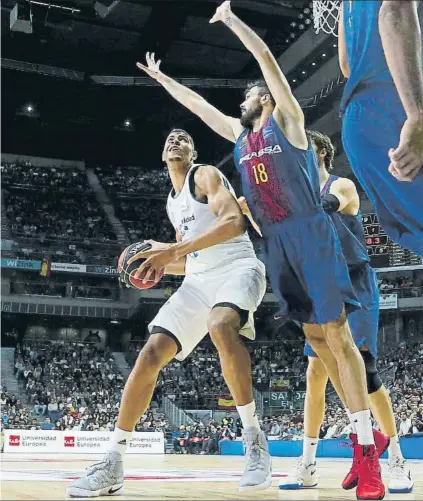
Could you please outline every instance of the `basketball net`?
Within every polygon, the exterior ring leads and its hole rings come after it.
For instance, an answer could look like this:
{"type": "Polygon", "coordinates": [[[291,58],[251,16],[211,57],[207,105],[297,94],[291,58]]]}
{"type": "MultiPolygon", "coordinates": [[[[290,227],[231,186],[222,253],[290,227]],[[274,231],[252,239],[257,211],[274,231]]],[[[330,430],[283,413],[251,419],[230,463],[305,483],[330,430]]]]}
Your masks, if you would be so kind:
{"type": "Polygon", "coordinates": [[[342,0],[313,0],[313,11],[314,27],[317,35],[321,30],[327,34],[331,34],[337,37],[337,26],[339,18],[339,13],[342,0]]]}

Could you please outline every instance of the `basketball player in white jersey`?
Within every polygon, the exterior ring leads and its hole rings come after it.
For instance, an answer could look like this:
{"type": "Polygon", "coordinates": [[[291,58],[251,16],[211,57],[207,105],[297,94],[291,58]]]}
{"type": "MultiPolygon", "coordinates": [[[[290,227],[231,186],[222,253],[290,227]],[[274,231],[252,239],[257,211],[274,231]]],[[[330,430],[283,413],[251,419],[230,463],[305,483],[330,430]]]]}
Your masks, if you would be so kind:
{"type": "Polygon", "coordinates": [[[87,474],[69,485],[67,494],[74,497],[92,497],[123,494],[123,462],[125,451],[137,422],[149,406],[160,370],[173,359],[184,360],[208,332],[218,351],[224,377],[234,399],[244,427],[243,437],[246,453],[246,467],[240,482],[240,490],[260,490],[271,486],[271,462],[265,435],[260,429],[253,398],[250,356],[240,336],[240,332],[252,340],[255,336],[253,316],[264,295],[266,286],[264,265],[257,258],[246,230],[245,220],[237,203],[234,192],[226,179],[214,166],[193,164],[197,156],[191,136],[183,130],[174,129],[166,140],[163,154],[173,186],[167,202],[168,215],[179,237],[176,244],[155,244],[155,252],[135,256],[148,257],[142,268],[164,269],[167,274],[186,275],[183,283],[160,310],[149,326],[150,337],[141,351],[124,389],[117,424],[111,440],[111,446],[101,462],[88,469],[87,474]]]}

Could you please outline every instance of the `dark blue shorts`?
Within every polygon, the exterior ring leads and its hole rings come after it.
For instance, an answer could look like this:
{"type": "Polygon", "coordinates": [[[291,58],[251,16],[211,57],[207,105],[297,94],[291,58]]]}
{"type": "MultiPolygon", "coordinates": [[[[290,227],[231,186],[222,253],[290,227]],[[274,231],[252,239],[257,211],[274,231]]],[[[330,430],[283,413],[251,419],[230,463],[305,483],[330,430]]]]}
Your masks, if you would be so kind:
{"type": "Polygon", "coordinates": [[[373,89],[369,89],[356,95],[347,107],[343,120],[343,145],[354,173],[374,206],[380,222],[386,232],[394,241],[418,254],[423,256],[423,168],[414,182],[399,182],[389,173],[388,168],[390,163],[388,152],[390,148],[396,148],[399,143],[400,133],[406,117],[398,97],[391,92],[379,93],[373,89]]]}
{"type": "Polygon", "coordinates": [[[262,228],[265,241],[265,256],[266,266],[273,290],[279,302],[280,310],[276,317],[286,320],[295,320],[303,323],[324,324],[339,318],[345,305],[347,314],[361,307],[350,280],[347,266],[333,223],[323,211],[317,211],[309,216],[301,218],[294,218],[262,228]]]}
{"type": "MultiPolygon", "coordinates": [[[[361,309],[353,312],[348,316],[348,320],[353,338],[358,348],[364,345],[368,348],[374,358],[377,358],[377,344],[379,317],[379,294],[376,274],[369,264],[366,263],[354,269],[350,270],[350,278],[354,289],[361,304],[361,309]]],[[[317,356],[310,345],[306,340],[304,351],[304,355],[309,356],[317,356]]]]}

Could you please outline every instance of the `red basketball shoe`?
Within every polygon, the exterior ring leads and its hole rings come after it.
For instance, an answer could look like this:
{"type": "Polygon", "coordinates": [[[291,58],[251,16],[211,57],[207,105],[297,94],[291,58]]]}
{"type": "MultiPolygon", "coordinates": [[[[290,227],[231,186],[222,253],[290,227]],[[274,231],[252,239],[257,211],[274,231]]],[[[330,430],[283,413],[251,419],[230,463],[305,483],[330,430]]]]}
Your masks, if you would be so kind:
{"type": "MultiPolygon", "coordinates": [[[[352,447],[354,448],[354,452],[353,463],[350,470],[343,481],[342,484],[343,489],[349,490],[357,486],[358,481],[357,460],[355,452],[358,444],[356,434],[350,433],[350,439],[352,442],[352,447]]],[[[387,436],[377,430],[373,430],[374,439],[378,457],[382,455],[389,446],[390,440],[387,436]]]]}
{"type": "Polygon", "coordinates": [[[357,485],[356,496],[358,500],[382,500],[385,495],[385,488],[381,476],[381,470],[379,462],[379,454],[375,446],[376,445],[356,445],[354,448],[354,455],[357,459],[358,484],[357,485]]]}

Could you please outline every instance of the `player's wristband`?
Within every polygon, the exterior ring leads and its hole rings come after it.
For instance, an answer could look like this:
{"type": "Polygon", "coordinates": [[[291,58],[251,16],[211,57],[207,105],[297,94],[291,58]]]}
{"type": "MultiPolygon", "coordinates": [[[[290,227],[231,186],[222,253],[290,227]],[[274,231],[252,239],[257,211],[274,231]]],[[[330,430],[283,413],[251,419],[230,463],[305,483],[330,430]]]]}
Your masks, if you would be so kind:
{"type": "Polygon", "coordinates": [[[331,194],[326,194],[322,199],[322,204],[323,208],[326,213],[330,213],[337,212],[340,206],[340,202],[338,198],[335,195],[331,194]]]}

